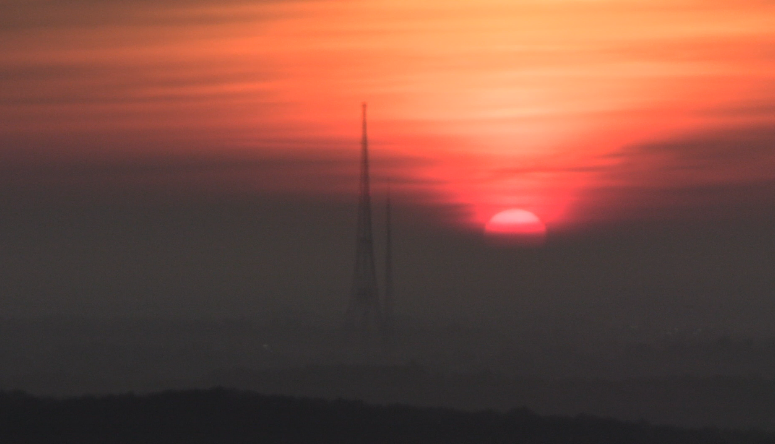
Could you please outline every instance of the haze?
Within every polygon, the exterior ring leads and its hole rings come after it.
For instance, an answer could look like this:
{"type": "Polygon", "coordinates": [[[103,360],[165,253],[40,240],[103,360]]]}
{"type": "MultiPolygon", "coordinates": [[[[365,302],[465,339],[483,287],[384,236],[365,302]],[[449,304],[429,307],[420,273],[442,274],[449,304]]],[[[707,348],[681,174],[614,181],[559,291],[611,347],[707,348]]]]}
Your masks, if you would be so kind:
{"type": "MultiPolygon", "coordinates": [[[[415,2],[388,0],[342,1],[185,1],[7,0],[0,4],[0,316],[9,326],[2,347],[7,356],[29,355],[3,377],[5,382],[36,367],[78,373],[76,360],[52,358],[55,341],[41,332],[57,322],[201,322],[243,321],[302,337],[300,324],[330,331],[338,329],[348,300],[354,259],[361,102],[368,102],[378,267],[382,270],[384,199],[388,179],[392,189],[396,313],[406,331],[487,331],[474,346],[457,337],[442,345],[471,351],[495,337],[534,347],[547,361],[529,370],[469,351],[436,358],[414,351],[404,356],[425,365],[467,370],[489,368],[524,374],[573,377],[567,354],[541,351],[579,349],[613,363],[622,344],[703,343],[770,344],[775,336],[775,182],[775,3],[763,0],[600,0],[415,2]],[[513,208],[534,212],[547,226],[546,242],[541,248],[494,248],[482,234],[492,215],[513,208]]],[[[613,378],[687,373],[773,375],[765,344],[741,367],[721,368],[707,360],[638,372],[636,364],[585,376],[613,378]]],[[[247,348],[204,359],[200,373],[241,364],[247,348]]],[[[188,378],[181,359],[149,361],[169,378],[188,378]]],[[[429,333],[418,333],[408,348],[445,353],[443,346],[425,346],[429,333]]],[[[178,334],[158,328],[146,343],[177,342],[178,334]]],[[[53,337],[83,345],[82,336],[67,327],[53,337]]],[[[293,365],[317,361],[301,351],[293,365]]],[[[120,349],[133,335],[124,331],[120,349]]],[[[3,388],[33,387],[8,383],[3,388]]]]}

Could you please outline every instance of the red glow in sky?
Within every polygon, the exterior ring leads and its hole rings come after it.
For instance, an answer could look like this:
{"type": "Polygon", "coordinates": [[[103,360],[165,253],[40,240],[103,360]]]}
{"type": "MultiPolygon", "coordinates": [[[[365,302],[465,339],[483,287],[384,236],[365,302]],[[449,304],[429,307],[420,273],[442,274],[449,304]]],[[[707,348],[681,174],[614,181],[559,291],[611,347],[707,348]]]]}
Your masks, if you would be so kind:
{"type": "MultiPolygon", "coordinates": [[[[56,162],[63,157],[95,159],[163,153],[175,156],[221,155],[224,151],[316,159],[351,151],[357,157],[360,102],[369,102],[375,181],[390,175],[396,188],[433,197],[428,203],[450,205],[462,209],[455,223],[479,230],[498,211],[519,207],[534,213],[552,229],[598,219],[615,218],[627,212],[622,193],[732,185],[774,178],[775,157],[767,150],[739,150],[739,144],[760,140],[775,123],[775,3],[763,0],[472,0],[416,2],[394,0],[238,2],[195,1],[62,3],[14,0],[0,24],[0,62],[3,88],[0,92],[0,130],[7,159],[27,155],[56,162]],[[378,158],[406,158],[406,162],[379,165],[378,158]],[[701,144],[708,140],[729,140],[726,146],[701,144]]],[[[303,187],[303,182],[255,178],[255,188],[303,187]]],[[[331,184],[327,192],[342,193],[341,184],[331,184]]],[[[319,182],[307,191],[320,192],[319,182]]],[[[649,203],[659,208],[661,197],[649,203]]]]}

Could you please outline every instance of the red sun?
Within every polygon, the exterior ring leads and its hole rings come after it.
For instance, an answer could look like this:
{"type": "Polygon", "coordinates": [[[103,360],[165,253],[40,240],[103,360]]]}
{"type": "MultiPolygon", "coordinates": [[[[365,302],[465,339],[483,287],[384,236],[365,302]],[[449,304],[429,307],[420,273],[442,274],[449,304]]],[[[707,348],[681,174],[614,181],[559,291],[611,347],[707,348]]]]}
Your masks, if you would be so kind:
{"type": "Polygon", "coordinates": [[[539,246],[543,244],[546,236],[546,226],[535,214],[529,211],[521,209],[507,209],[496,214],[486,223],[484,231],[488,238],[498,244],[505,245],[528,246],[539,246]]]}

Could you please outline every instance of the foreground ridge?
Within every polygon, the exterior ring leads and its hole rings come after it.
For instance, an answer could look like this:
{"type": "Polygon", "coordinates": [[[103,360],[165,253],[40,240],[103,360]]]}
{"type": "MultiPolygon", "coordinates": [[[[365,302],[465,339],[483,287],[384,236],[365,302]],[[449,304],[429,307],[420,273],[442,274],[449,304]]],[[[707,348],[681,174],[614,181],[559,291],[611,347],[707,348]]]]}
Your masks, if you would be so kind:
{"type": "Polygon", "coordinates": [[[207,390],[169,391],[141,396],[130,394],[59,399],[34,397],[21,392],[0,392],[0,442],[7,443],[105,443],[236,442],[337,443],[569,443],[750,444],[775,443],[775,433],[727,431],[711,429],[693,430],[583,416],[571,417],[542,417],[526,409],[514,409],[504,414],[491,411],[466,412],[449,409],[412,407],[401,405],[381,406],[369,405],[359,401],[306,399],[283,396],[266,396],[251,392],[218,388],[207,390]]]}

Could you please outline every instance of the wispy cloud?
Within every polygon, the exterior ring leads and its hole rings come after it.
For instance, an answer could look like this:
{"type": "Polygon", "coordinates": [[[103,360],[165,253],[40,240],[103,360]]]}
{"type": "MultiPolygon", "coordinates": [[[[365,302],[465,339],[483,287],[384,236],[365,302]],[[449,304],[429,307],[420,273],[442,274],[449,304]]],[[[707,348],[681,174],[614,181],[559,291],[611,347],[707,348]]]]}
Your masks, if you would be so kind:
{"type": "Polygon", "coordinates": [[[596,185],[588,189],[579,208],[578,218],[600,219],[635,218],[659,219],[666,217],[697,217],[718,216],[733,217],[741,212],[768,214],[775,201],[775,177],[772,173],[775,169],[775,126],[758,126],[710,131],[661,141],[630,146],[617,153],[619,160],[615,166],[599,176],[596,185]]]}

